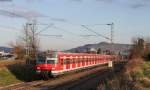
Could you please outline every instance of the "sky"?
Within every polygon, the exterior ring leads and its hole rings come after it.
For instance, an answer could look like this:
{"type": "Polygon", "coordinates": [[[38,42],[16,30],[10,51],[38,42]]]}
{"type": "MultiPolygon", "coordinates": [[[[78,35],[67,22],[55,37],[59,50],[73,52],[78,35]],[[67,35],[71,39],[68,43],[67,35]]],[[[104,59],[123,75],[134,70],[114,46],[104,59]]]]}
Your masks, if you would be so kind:
{"type": "Polygon", "coordinates": [[[72,48],[86,44],[98,43],[104,41],[111,42],[102,37],[98,36],[82,27],[81,25],[88,25],[87,27],[93,30],[98,33],[110,38],[110,26],[106,25],[107,24],[114,23],[114,43],[121,43],[130,44],[133,37],[146,37],[150,36],[150,9],[150,0],[5,0],[0,0],[0,46],[9,46],[9,42],[15,42],[22,35],[23,25],[31,19],[35,19],[39,23],[46,24],[44,25],[37,25],[37,32],[43,29],[52,23],[52,27],[47,28],[45,31],[41,32],[41,34],[56,35],[62,35],[62,37],[47,36],[43,36],[39,35],[38,37],[40,41],[40,45],[41,49],[51,49],[64,50],[72,48]],[[94,35],[89,37],[85,37],[84,35],[94,35]],[[103,24],[101,25],[94,25],[96,24],[103,24]]]}

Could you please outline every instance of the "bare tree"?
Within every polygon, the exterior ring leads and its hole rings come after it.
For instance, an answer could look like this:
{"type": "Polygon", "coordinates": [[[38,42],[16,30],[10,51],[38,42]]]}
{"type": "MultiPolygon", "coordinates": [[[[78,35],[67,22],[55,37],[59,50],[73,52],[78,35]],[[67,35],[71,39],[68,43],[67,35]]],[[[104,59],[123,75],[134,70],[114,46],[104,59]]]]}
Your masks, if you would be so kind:
{"type": "Polygon", "coordinates": [[[97,54],[101,54],[102,52],[101,48],[98,48],[97,53],[97,54]]]}
{"type": "Polygon", "coordinates": [[[131,52],[131,57],[134,58],[141,58],[143,56],[144,52],[144,39],[142,38],[133,38],[132,43],[133,41],[134,46],[131,52]]]}
{"type": "Polygon", "coordinates": [[[29,64],[34,64],[36,59],[37,51],[38,53],[39,41],[37,35],[37,33],[36,22],[34,21],[30,22],[29,24],[29,22],[24,25],[24,29],[22,30],[21,34],[17,40],[16,39],[16,43],[12,43],[12,41],[9,45],[14,48],[14,52],[16,55],[18,59],[26,59],[28,65],[29,64]]]}
{"type": "Polygon", "coordinates": [[[146,37],[145,39],[144,50],[144,59],[148,61],[150,61],[150,37],[146,37]]]}
{"type": "Polygon", "coordinates": [[[14,49],[13,52],[15,54],[15,58],[18,60],[23,60],[25,56],[25,53],[24,46],[21,42],[17,40],[16,43],[11,42],[11,43],[8,44],[14,49]]]}

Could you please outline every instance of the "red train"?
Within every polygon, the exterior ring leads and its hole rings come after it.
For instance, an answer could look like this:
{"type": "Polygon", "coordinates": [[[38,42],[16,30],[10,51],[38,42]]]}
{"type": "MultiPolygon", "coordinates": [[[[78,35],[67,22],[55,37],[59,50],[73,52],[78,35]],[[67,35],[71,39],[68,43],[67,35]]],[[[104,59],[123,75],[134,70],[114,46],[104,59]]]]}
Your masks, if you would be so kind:
{"type": "Polygon", "coordinates": [[[117,59],[115,55],[111,55],[95,54],[79,53],[70,53],[56,52],[52,52],[54,53],[50,53],[46,55],[39,55],[37,59],[36,69],[37,73],[48,76],[51,75],[55,76],[58,75],[63,74],[63,73],[79,69],[92,67],[95,66],[102,64],[107,64],[112,61],[117,60],[117,59]]]}

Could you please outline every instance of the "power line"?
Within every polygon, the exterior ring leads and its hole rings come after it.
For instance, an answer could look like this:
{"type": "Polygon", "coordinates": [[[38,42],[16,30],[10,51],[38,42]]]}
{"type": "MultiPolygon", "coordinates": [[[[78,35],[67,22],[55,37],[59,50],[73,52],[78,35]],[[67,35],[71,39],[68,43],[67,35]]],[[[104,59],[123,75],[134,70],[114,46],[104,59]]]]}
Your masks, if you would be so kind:
{"type": "Polygon", "coordinates": [[[111,41],[112,44],[114,41],[114,23],[113,22],[109,24],[100,24],[86,25],[81,25],[81,26],[94,33],[102,37],[111,41]],[[97,26],[102,25],[109,25],[111,30],[110,34],[110,38],[107,37],[102,35],[103,34],[100,34],[87,27],[88,26],[95,26],[99,25],[97,26]]]}
{"type": "Polygon", "coordinates": [[[10,30],[14,30],[12,31],[16,30],[15,31],[20,30],[22,29],[20,29],[15,27],[7,26],[0,25],[0,28],[5,28],[10,30]]]}
{"type": "Polygon", "coordinates": [[[79,35],[69,31],[61,28],[59,27],[53,26],[52,28],[63,31],[72,35],[79,36],[79,35]]]}
{"type": "Polygon", "coordinates": [[[82,37],[89,37],[96,36],[98,35],[79,35],[82,37]]]}
{"type": "Polygon", "coordinates": [[[45,31],[49,28],[53,26],[55,24],[51,23],[53,24],[49,24],[48,26],[36,33],[36,35],[40,34],[40,33],[45,31]]]}
{"type": "Polygon", "coordinates": [[[97,35],[102,37],[108,40],[109,40],[111,39],[107,37],[102,35],[103,34],[100,34],[89,28],[84,25],[80,25],[85,28],[87,28],[85,29],[96,34],[97,35]]]}
{"type": "Polygon", "coordinates": [[[63,35],[55,35],[43,34],[39,34],[39,36],[43,36],[50,37],[63,37],[63,35]]]}

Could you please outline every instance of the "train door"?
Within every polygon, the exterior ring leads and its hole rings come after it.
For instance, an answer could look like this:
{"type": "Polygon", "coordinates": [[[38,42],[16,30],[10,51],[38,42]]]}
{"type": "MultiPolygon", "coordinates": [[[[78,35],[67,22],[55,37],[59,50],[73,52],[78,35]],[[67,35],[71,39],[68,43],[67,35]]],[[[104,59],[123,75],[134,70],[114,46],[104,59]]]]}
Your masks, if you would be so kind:
{"type": "Polygon", "coordinates": [[[91,65],[95,64],[94,63],[94,59],[92,57],[91,59],[91,65]]]}
{"type": "Polygon", "coordinates": [[[76,60],[74,59],[72,59],[72,68],[76,68],[76,60]]]}
{"type": "Polygon", "coordinates": [[[85,66],[88,66],[88,59],[87,61],[86,57],[84,57],[85,62],[85,66]]]}
{"type": "Polygon", "coordinates": [[[94,59],[92,58],[90,61],[92,66],[94,63],[94,59]]]}
{"type": "Polygon", "coordinates": [[[86,62],[83,56],[82,55],[83,65],[84,66],[85,66],[85,62],[86,62]]]}
{"type": "Polygon", "coordinates": [[[66,64],[66,69],[69,70],[70,68],[70,60],[68,59],[65,60],[66,64]]]}
{"type": "Polygon", "coordinates": [[[80,63],[80,67],[84,66],[83,65],[83,61],[81,56],[79,57],[80,63]]]}
{"type": "Polygon", "coordinates": [[[88,65],[91,65],[91,59],[88,57],[90,56],[87,57],[88,61],[88,65]]]}
{"type": "Polygon", "coordinates": [[[103,63],[105,63],[106,57],[104,54],[103,59],[103,63]]]}
{"type": "Polygon", "coordinates": [[[84,58],[86,59],[87,67],[89,65],[89,61],[88,57],[84,58]]]}
{"type": "Polygon", "coordinates": [[[97,56],[95,56],[95,64],[97,64],[97,56]]]}
{"type": "Polygon", "coordinates": [[[97,64],[96,57],[95,55],[94,58],[95,64],[97,64]]]}
{"type": "Polygon", "coordinates": [[[82,62],[82,66],[85,66],[85,60],[81,57],[82,62]]]}
{"type": "Polygon", "coordinates": [[[64,63],[62,58],[59,58],[59,65],[58,63],[59,67],[60,70],[64,70],[64,63]]]}
{"type": "Polygon", "coordinates": [[[89,64],[92,65],[92,59],[91,58],[87,58],[89,59],[89,64]]]}
{"type": "Polygon", "coordinates": [[[100,62],[102,65],[103,61],[103,56],[101,56],[100,58],[100,62]]]}
{"type": "Polygon", "coordinates": [[[99,56],[98,55],[98,65],[100,62],[99,56]]]}
{"type": "Polygon", "coordinates": [[[80,60],[76,55],[75,59],[77,63],[77,67],[80,67],[80,60]]]}
{"type": "Polygon", "coordinates": [[[73,67],[73,57],[71,55],[69,58],[69,67],[70,65],[69,69],[72,69],[73,67]]]}

